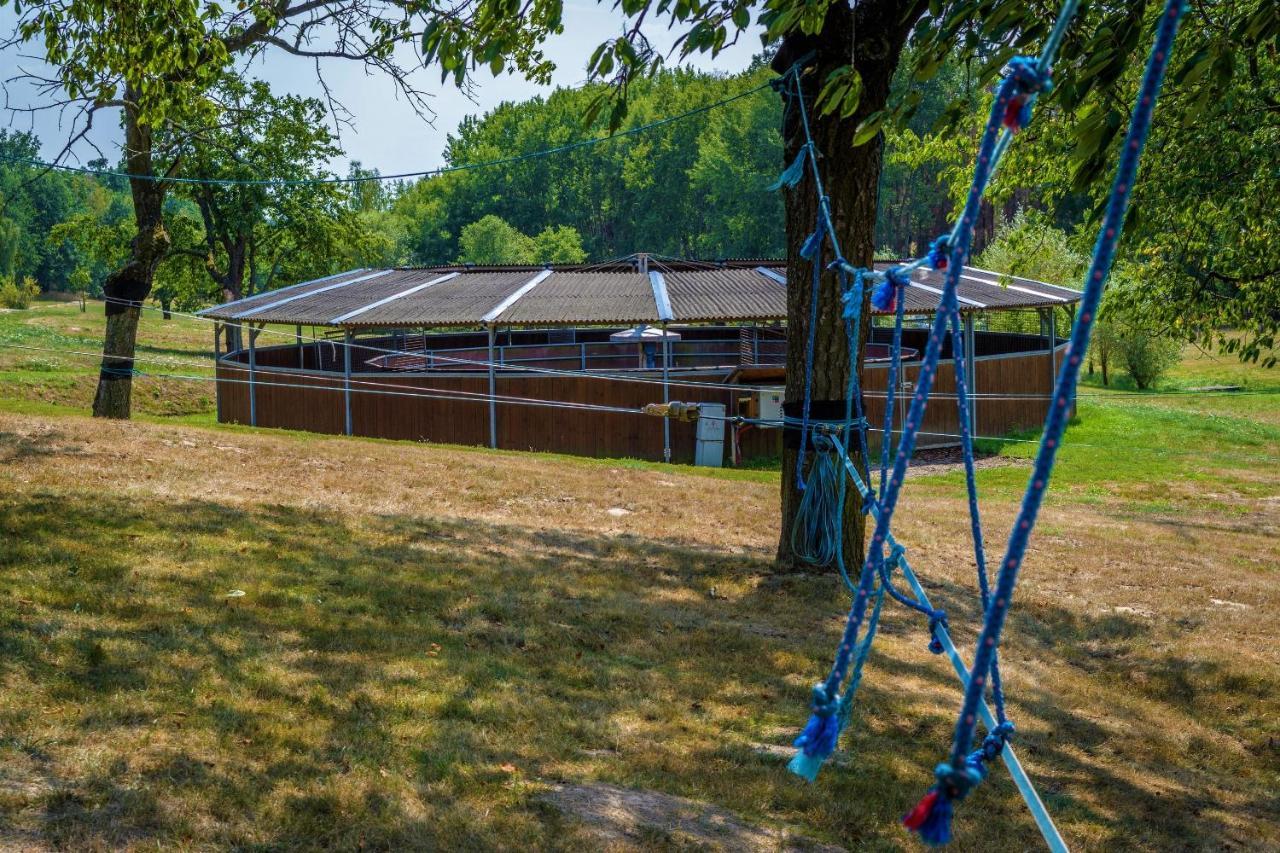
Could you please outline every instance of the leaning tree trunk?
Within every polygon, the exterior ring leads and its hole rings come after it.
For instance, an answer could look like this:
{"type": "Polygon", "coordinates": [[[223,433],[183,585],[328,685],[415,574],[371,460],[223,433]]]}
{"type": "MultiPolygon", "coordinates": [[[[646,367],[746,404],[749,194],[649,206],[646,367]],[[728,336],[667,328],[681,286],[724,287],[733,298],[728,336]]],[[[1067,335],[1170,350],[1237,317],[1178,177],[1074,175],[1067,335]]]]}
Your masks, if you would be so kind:
{"type": "Polygon", "coordinates": [[[93,406],[94,417],[125,418],[130,417],[132,381],[138,324],[142,302],[150,293],[156,269],[168,252],[170,239],[163,222],[163,204],[166,192],[164,183],[152,179],[151,136],[149,128],[140,125],[130,111],[126,109],[126,162],[131,175],[130,185],[134,208],[136,231],[131,247],[131,255],[123,265],[108,276],[104,284],[106,326],[99,380],[93,406]]]}
{"type": "MultiPolygon", "coordinates": [[[[831,204],[834,229],[847,260],[855,266],[870,267],[873,261],[878,187],[883,151],[882,136],[856,148],[851,145],[852,134],[863,118],[886,106],[892,77],[907,33],[921,11],[903,13],[899,4],[891,2],[863,2],[853,11],[845,4],[832,4],[820,35],[787,37],[772,64],[780,74],[811,52],[801,81],[811,129],[820,155],[819,168],[831,204]],[[821,117],[814,108],[822,83],[832,71],[850,63],[852,49],[854,65],[862,77],[861,103],[853,115],[841,120],[837,112],[821,117]]],[[[861,365],[850,365],[838,278],[835,272],[823,271],[816,296],[812,295],[813,266],[799,256],[799,248],[815,226],[818,214],[817,195],[811,171],[794,189],[785,191],[788,293],[788,338],[785,403],[788,413],[798,415],[804,397],[806,356],[811,300],[816,297],[818,305],[811,392],[812,410],[821,417],[842,417],[849,371],[861,365]]],[[[777,553],[777,568],[785,571],[801,568],[791,548],[791,532],[800,500],[794,473],[798,453],[797,434],[788,430],[782,457],[781,497],[782,527],[777,553]]],[[[864,557],[864,518],[856,492],[850,488],[845,509],[844,559],[851,572],[856,572],[864,557]]],[[[798,104],[784,102],[784,135],[785,163],[791,163],[805,142],[798,104]]],[[[868,307],[865,302],[860,339],[865,346],[870,327],[868,307]]],[[[832,260],[829,248],[824,248],[823,267],[832,260]]],[[[865,470],[865,460],[854,459],[865,470]]]]}

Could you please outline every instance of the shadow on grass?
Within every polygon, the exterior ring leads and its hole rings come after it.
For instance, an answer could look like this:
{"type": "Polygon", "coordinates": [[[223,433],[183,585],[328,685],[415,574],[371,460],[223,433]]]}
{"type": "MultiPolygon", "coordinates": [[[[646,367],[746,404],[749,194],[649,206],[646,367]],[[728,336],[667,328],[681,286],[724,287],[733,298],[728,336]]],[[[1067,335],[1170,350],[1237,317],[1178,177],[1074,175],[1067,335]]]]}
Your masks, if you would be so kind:
{"type": "MultiPolygon", "coordinates": [[[[805,787],[753,747],[802,725],[808,684],[825,664],[839,626],[831,579],[799,576],[757,584],[768,566],[736,555],[671,547],[657,540],[396,516],[349,516],[335,511],[34,493],[0,496],[0,672],[9,688],[0,708],[0,836],[23,833],[68,848],[206,845],[269,849],[557,848],[584,845],[576,829],[537,801],[539,780],[600,780],[714,802],[746,817],[857,847],[893,848],[906,844],[895,819],[922,793],[950,735],[951,718],[893,682],[906,678],[960,700],[951,672],[929,657],[876,652],[847,747],[850,758],[805,787]]],[[[1165,736],[1126,711],[1103,707],[1087,717],[1049,685],[1014,696],[1027,736],[1018,744],[1068,834],[1081,833],[1100,849],[1173,849],[1225,844],[1239,832],[1222,814],[1265,825],[1278,817],[1262,785],[1227,804],[1217,783],[1239,771],[1237,756],[1206,754],[1184,763],[1152,746],[1146,761],[1111,751],[1118,726],[1159,744],[1165,736]]],[[[1095,617],[1044,607],[1017,616],[1012,631],[1045,655],[1168,705],[1189,717],[1257,701],[1280,684],[1218,664],[1152,656],[1152,624],[1119,616],[1095,617]],[[1144,687],[1124,681],[1133,668],[1149,674],[1144,687]]],[[[1004,773],[960,808],[961,850],[1036,846],[1034,831],[1004,773]]],[[[934,585],[958,623],[978,618],[961,589],[934,585]]],[[[899,618],[885,632],[901,636],[899,618]]]]}

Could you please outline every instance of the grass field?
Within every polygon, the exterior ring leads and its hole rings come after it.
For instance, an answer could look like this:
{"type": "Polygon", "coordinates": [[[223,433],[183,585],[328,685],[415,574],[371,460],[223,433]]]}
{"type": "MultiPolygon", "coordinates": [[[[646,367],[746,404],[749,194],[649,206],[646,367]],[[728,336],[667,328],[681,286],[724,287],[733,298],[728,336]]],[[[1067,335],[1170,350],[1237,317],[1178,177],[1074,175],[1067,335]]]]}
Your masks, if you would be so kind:
{"type": "MultiPolygon", "coordinates": [[[[927,652],[924,625],[898,607],[888,610],[839,759],[811,787],[788,775],[777,753],[805,721],[808,688],[828,666],[848,599],[831,576],[769,574],[777,522],[775,471],[719,472],[214,426],[209,382],[141,379],[141,419],[108,424],[82,416],[92,393],[96,348],[100,307],[44,306],[0,318],[0,847],[81,849],[697,849],[713,842],[677,821],[641,821],[609,844],[551,800],[558,785],[660,792],[716,807],[750,827],[794,833],[782,846],[834,844],[861,851],[917,848],[895,821],[923,792],[947,744],[960,691],[946,664],[927,652]]],[[[1004,647],[1005,677],[1021,756],[1072,846],[1084,850],[1280,849],[1280,373],[1192,352],[1162,389],[1242,384],[1244,394],[1156,396],[1085,387],[1026,566],[1004,647]]],[[[961,478],[950,470],[912,478],[896,532],[967,650],[976,618],[961,478]]],[[[1037,849],[1039,839],[1006,774],[999,770],[958,809],[956,850],[1037,849]]],[[[991,446],[997,457],[979,472],[991,544],[999,546],[1015,511],[1034,444],[1013,440],[991,446]]],[[[208,326],[146,313],[143,353],[166,372],[208,376],[208,326]]]]}

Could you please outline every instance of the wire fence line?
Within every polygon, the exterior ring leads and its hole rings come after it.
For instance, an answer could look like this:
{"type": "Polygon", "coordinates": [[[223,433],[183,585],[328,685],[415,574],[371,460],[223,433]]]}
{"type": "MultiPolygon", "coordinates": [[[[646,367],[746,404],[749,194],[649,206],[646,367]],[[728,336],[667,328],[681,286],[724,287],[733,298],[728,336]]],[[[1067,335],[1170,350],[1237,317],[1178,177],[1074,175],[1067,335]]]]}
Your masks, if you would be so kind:
{"type": "MultiPolygon", "coordinates": [[[[317,384],[197,375],[134,369],[133,374],[141,378],[338,392],[400,398],[507,405],[613,414],[652,416],[642,408],[623,407],[466,391],[451,389],[414,387],[408,390],[401,384],[351,379],[349,388],[342,376],[316,377],[332,384],[317,384]]],[[[1128,444],[1121,447],[1076,441],[1063,442],[1064,448],[1085,448],[1093,450],[1136,451],[1155,455],[1205,459],[1221,456],[1237,461],[1274,462],[1273,456],[1242,456],[1237,453],[1216,454],[1209,451],[1153,447],[1128,444]]],[[[754,418],[728,415],[718,416],[702,413],[701,418],[736,425],[775,429],[798,425],[798,420],[754,418]]],[[[99,353],[22,345],[0,340],[0,349],[12,349],[99,360],[99,353]]],[[[975,439],[998,444],[1038,444],[1038,439],[1003,436],[974,435],[975,439]]],[[[256,372],[274,377],[298,378],[296,372],[258,368],[256,372]]],[[[919,435],[937,438],[960,439],[959,433],[920,430],[919,435]]],[[[183,360],[170,360],[144,356],[134,359],[140,363],[183,364],[183,360]]],[[[206,366],[208,361],[191,360],[184,363],[206,366]]],[[[884,429],[869,427],[868,432],[880,434],[884,429]]],[[[247,365],[236,369],[248,371],[247,365]]]]}
{"type": "MultiPolygon", "coordinates": [[[[693,381],[621,374],[599,371],[545,368],[515,363],[453,357],[431,352],[431,358],[435,361],[470,367],[494,368],[497,372],[559,376],[662,386],[731,391],[753,390],[780,391],[783,385],[746,385],[734,382],[693,381]]],[[[1159,397],[1269,396],[1280,394],[1280,389],[1246,389],[1230,391],[1201,391],[1188,389],[1167,391],[1100,391],[1075,394],[1076,399],[1154,398],[1159,397]]],[[[381,355],[424,357],[425,351],[389,348],[331,338],[315,338],[303,344],[322,344],[336,348],[350,347],[381,355]]],[[[1053,394],[981,392],[970,391],[966,398],[981,401],[1052,400],[1053,394]]],[[[230,323],[194,313],[170,310],[171,315],[210,324],[219,323],[241,327],[252,323],[230,323]]],[[[257,333],[276,337],[297,343],[296,333],[263,327],[257,333]]],[[[108,298],[103,301],[159,312],[162,308],[126,300],[108,298]]],[[[959,399],[955,392],[936,392],[930,397],[950,400],[959,399]]],[[[865,392],[863,396],[872,399],[883,399],[886,392],[865,392]]],[[[710,373],[725,368],[696,368],[710,373]]]]}

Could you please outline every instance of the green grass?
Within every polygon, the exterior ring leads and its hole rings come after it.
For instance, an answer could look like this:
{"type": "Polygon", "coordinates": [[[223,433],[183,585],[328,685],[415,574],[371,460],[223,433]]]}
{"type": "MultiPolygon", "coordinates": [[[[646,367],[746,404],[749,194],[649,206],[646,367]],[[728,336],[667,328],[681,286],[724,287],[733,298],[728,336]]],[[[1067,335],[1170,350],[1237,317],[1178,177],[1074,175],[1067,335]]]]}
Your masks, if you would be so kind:
{"type": "MultiPolygon", "coordinates": [[[[208,408],[158,380],[138,424],[105,424],[82,418],[97,363],[67,353],[95,350],[100,323],[71,305],[0,314],[0,343],[32,341],[62,354],[0,352],[0,847],[77,849],[597,849],[601,844],[539,798],[552,782],[604,782],[709,801],[753,822],[862,850],[916,849],[896,821],[924,789],[949,737],[959,688],[909,613],[889,610],[839,759],[812,787],[798,782],[758,746],[786,744],[804,720],[808,689],[830,658],[847,598],[830,576],[772,576],[768,559],[776,526],[776,470],[713,471],[649,463],[430,446],[215,425],[208,408]]],[[[1280,395],[1158,396],[1088,388],[1070,427],[1003,648],[1019,751],[1073,847],[1086,850],[1273,849],[1280,843],[1280,592],[1280,395]]],[[[952,472],[912,474],[897,531],[967,649],[976,623],[961,475],[952,472]]],[[[1036,849],[1038,838],[1005,773],[999,771],[958,810],[957,850],[1036,849]]],[[[998,463],[979,471],[992,550],[998,549],[1025,482],[1035,434],[988,445],[998,463]]],[[[1159,390],[1221,383],[1279,391],[1278,374],[1194,355],[1159,390]]],[[[156,358],[206,357],[206,325],[148,314],[143,338],[156,358]]],[[[636,847],[682,848],[662,827],[644,827],[636,847]]]]}

